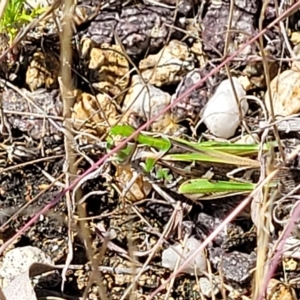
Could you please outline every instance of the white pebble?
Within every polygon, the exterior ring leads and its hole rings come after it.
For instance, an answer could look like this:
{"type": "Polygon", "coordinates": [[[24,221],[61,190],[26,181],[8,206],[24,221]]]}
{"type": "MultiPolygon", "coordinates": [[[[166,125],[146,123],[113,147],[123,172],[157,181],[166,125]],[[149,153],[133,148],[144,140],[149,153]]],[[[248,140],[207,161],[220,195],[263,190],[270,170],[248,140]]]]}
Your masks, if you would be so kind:
{"type": "MultiPolygon", "coordinates": [[[[229,138],[233,136],[240,123],[240,119],[238,106],[235,97],[231,84],[229,79],[222,81],[212,98],[208,102],[203,110],[202,114],[202,118],[205,124],[212,134],[218,137],[223,138],[229,138]]],[[[248,103],[246,99],[240,99],[246,95],[246,93],[242,86],[236,77],[232,77],[233,84],[238,98],[241,104],[242,118],[245,116],[248,109],[248,103]]]]}
{"type": "Polygon", "coordinates": [[[7,285],[18,276],[24,272],[29,270],[30,266],[34,263],[41,263],[48,264],[52,265],[53,263],[50,257],[46,255],[43,251],[38,248],[30,246],[23,247],[15,248],[5,254],[2,264],[0,268],[0,277],[4,278],[7,285]]]}
{"type": "MultiPolygon", "coordinates": [[[[199,248],[201,244],[198,240],[193,237],[188,239],[184,248],[179,244],[171,246],[163,251],[162,256],[162,266],[171,270],[174,270],[178,260],[181,256],[179,267],[184,263],[186,259],[193,255],[195,251],[199,248]]],[[[195,274],[195,272],[200,273],[199,271],[206,271],[207,265],[206,259],[204,251],[200,251],[194,259],[185,266],[182,272],[188,274],[195,274]]]]}
{"type": "Polygon", "coordinates": [[[128,92],[125,97],[122,109],[124,112],[128,110],[135,113],[139,116],[149,118],[151,118],[159,114],[171,101],[171,96],[158,88],[150,84],[145,85],[141,78],[137,75],[132,76],[132,83],[130,88],[128,92]]]}
{"type": "Polygon", "coordinates": [[[218,284],[214,282],[211,283],[209,279],[205,277],[201,277],[199,280],[199,286],[202,294],[205,296],[211,298],[213,294],[214,295],[218,294],[220,290],[219,289],[218,284]]]}
{"type": "Polygon", "coordinates": [[[243,144],[252,145],[257,144],[258,136],[257,134],[251,134],[253,135],[245,134],[247,135],[243,135],[240,139],[235,142],[235,144],[243,144]]]}

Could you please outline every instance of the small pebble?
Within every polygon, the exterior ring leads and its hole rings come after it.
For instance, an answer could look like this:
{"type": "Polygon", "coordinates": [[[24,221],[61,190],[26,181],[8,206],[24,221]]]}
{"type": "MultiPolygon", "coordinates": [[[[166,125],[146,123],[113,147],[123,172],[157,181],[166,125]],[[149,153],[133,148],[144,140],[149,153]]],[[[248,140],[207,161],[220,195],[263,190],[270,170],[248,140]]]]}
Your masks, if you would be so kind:
{"type": "Polygon", "coordinates": [[[161,86],[175,84],[181,81],[187,73],[195,69],[194,62],[194,56],[189,50],[188,46],[184,43],[176,40],[172,40],[166,47],[162,49],[159,53],[148,56],[140,62],[139,66],[142,76],[145,80],[145,81],[160,87],[161,86]]]}
{"type": "Polygon", "coordinates": [[[243,135],[240,139],[235,142],[235,144],[243,144],[252,145],[257,144],[257,140],[259,140],[257,134],[251,134],[253,135],[245,134],[247,135],[243,135]]]}
{"type": "Polygon", "coordinates": [[[299,31],[295,31],[297,32],[293,32],[291,35],[290,40],[294,46],[295,45],[296,45],[300,43],[300,33],[299,31]]]}
{"type": "MultiPolygon", "coordinates": [[[[187,240],[186,245],[183,250],[182,245],[178,244],[170,247],[164,250],[162,254],[162,266],[169,269],[174,270],[176,265],[179,258],[179,254],[181,254],[182,259],[180,260],[179,267],[183,265],[184,261],[190,257],[201,245],[201,244],[196,238],[192,237],[187,240]]],[[[199,271],[206,271],[207,265],[206,259],[204,251],[200,251],[194,259],[194,260],[188,263],[181,272],[188,274],[195,274],[195,270],[200,273],[199,271]]]]}
{"type": "Polygon", "coordinates": [[[137,75],[132,76],[132,83],[128,92],[126,95],[122,109],[124,112],[128,110],[136,114],[141,117],[151,118],[159,114],[166,106],[170,104],[171,100],[171,96],[158,88],[150,84],[145,85],[142,79],[137,75]]]}
{"type": "Polygon", "coordinates": [[[217,284],[213,282],[211,283],[209,279],[205,277],[201,277],[199,280],[199,287],[201,291],[202,294],[207,297],[210,298],[214,295],[218,294],[220,290],[217,284]]]}
{"type": "MultiPolygon", "coordinates": [[[[300,110],[300,100],[299,102],[300,94],[300,72],[293,70],[286,70],[274,78],[271,82],[270,87],[271,91],[274,114],[281,116],[287,116],[298,113],[300,110]]],[[[267,91],[265,95],[265,105],[270,115],[271,112],[271,107],[270,102],[269,91],[267,91]]]]}
{"type": "Polygon", "coordinates": [[[284,283],[279,281],[276,279],[272,278],[268,283],[266,299],[269,300],[278,300],[276,299],[285,300],[291,300],[295,299],[293,296],[292,292],[292,288],[289,288],[289,286],[284,284],[284,283]]]}

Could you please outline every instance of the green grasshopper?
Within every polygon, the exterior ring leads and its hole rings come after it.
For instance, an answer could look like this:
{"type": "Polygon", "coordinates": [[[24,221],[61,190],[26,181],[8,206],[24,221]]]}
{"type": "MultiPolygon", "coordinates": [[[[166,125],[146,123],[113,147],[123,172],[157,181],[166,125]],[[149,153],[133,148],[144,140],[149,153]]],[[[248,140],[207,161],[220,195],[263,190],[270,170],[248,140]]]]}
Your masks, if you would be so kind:
{"type": "MultiPolygon", "coordinates": [[[[178,193],[184,195],[188,198],[195,201],[200,200],[211,200],[218,199],[230,196],[240,195],[252,192],[256,188],[256,184],[252,183],[227,181],[217,181],[206,179],[200,178],[202,179],[192,179],[184,182],[180,185],[178,189],[178,193]]],[[[277,186],[277,182],[272,182],[270,186],[275,187],[277,186]]]]}
{"type": "MultiPolygon", "coordinates": [[[[236,168],[232,173],[242,170],[253,169],[259,169],[260,165],[258,161],[245,156],[257,155],[260,145],[249,145],[212,142],[204,142],[198,143],[188,141],[178,138],[163,136],[151,136],[149,133],[143,132],[137,135],[134,142],[140,145],[156,149],[160,152],[156,155],[149,151],[144,154],[145,159],[144,172],[151,172],[157,162],[180,174],[184,177],[195,177],[192,171],[187,169],[177,168],[170,164],[170,162],[182,162],[207,164],[230,165],[236,168]],[[188,153],[170,153],[177,148],[185,150],[188,153]]],[[[187,180],[181,183],[178,189],[178,194],[183,194],[187,197],[193,200],[200,200],[217,199],[225,196],[229,196],[251,192],[256,186],[256,184],[247,182],[238,182],[238,179],[234,178],[237,181],[213,180],[210,178],[197,178],[187,180]]],[[[136,130],[132,127],[127,125],[118,125],[110,129],[111,140],[115,137],[128,137],[136,130]]],[[[120,162],[126,158],[128,163],[129,153],[133,154],[134,150],[132,145],[127,145],[127,147],[118,153],[117,158],[120,162]]],[[[263,151],[267,151],[272,147],[276,146],[276,143],[267,143],[263,145],[263,151]]],[[[233,178],[228,174],[228,178],[233,178]]]]}
{"type": "MultiPolygon", "coordinates": [[[[135,140],[138,144],[144,145],[149,147],[153,147],[161,152],[161,156],[168,152],[171,147],[171,143],[168,138],[154,137],[143,134],[138,134],[135,140]]],[[[113,137],[120,136],[124,138],[130,136],[135,130],[134,128],[128,125],[117,125],[112,127],[109,134],[112,137],[108,139],[110,148],[113,143],[113,137]]],[[[117,155],[116,159],[120,162],[128,161],[132,155],[136,147],[132,145],[127,145],[127,147],[121,150],[117,155]]],[[[154,166],[155,162],[159,157],[146,157],[145,170],[146,172],[150,172],[154,166]]]]}

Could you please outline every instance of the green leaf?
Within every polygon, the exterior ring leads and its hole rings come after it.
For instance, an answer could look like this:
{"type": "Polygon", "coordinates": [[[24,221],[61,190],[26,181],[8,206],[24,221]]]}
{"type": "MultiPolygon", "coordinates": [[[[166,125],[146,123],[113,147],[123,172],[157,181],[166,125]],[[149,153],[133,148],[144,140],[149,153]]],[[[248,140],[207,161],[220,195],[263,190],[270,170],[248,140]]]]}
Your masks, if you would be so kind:
{"type": "Polygon", "coordinates": [[[162,179],[167,181],[171,181],[172,179],[172,175],[169,174],[169,169],[165,168],[162,168],[160,165],[156,173],[156,178],[158,179],[162,179]]]}
{"type": "Polygon", "coordinates": [[[28,22],[28,23],[32,21],[34,19],[32,17],[28,15],[27,15],[24,14],[20,15],[18,19],[22,21],[28,22]]]}
{"type": "Polygon", "coordinates": [[[47,7],[40,7],[33,9],[33,10],[31,14],[33,16],[37,16],[41,15],[41,14],[46,12],[49,8],[47,7]]]}
{"type": "Polygon", "coordinates": [[[47,8],[43,8],[37,7],[39,8],[33,9],[29,14],[24,8],[25,0],[9,0],[3,15],[0,21],[0,28],[1,32],[4,32],[9,35],[10,43],[11,43],[19,31],[22,27],[24,25],[30,22],[41,13],[47,10],[47,8]]]}

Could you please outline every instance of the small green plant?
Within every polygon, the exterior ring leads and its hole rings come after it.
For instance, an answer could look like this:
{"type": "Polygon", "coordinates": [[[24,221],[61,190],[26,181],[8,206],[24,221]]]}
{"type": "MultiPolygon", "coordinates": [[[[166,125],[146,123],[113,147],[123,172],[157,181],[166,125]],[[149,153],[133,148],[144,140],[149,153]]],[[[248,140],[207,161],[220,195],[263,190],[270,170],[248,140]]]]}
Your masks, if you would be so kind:
{"type": "Polygon", "coordinates": [[[35,18],[46,10],[45,8],[38,7],[27,10],[25,9],[24,4],[27,2],[24,0],[8,0],[6,8],[2,18],[0,21],[0,33],[6,33],[9,37],[10,45],[13,40],[18,33],[21,28],[29,23],[35,18]]]}
{"type": "Polygon", "coordinates": [[[169,169],[165,168],[162,168],[160,165],[158,169],[157,168],[156,177],[157,179],[161,179],[166,181],[167,182],[171,182],[173,178],[173,176],[169,173],[169,169]]]}

